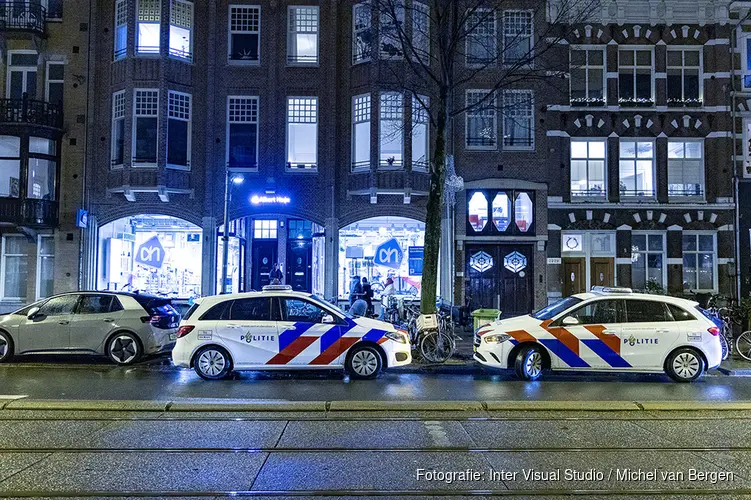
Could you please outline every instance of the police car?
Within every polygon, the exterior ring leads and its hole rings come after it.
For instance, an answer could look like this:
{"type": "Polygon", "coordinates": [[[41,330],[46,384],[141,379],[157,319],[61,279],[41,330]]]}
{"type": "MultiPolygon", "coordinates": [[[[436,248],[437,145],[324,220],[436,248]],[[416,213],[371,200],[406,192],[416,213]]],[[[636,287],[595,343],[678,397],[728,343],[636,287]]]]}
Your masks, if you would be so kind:
{"type": "Polygon", "coordinates": [[[592,292],[573,295],[527,316],[501,320],[479,327],[474,338],[474,359],[487,366],[498,368],[512,368],[522,380],[537,380],[544,370],[621,371],[651,373],[665,372],[676,381],[685,382],[696,380],[707,369],[716,368],[721,361],[720,329],[702,313],[696,302],[678,298],[637,293],[625,288],[593,287],[592,292]]]}
{"type": "Polygon", "coordinates": [[[366,379],[375,378],[382,368],[405,365],[411,362],[410,344],[407,333],[396,329],[391,324],[367,318],[353,318],[335,306],[306,293],[294,292],[287,286],[266,286],[263,291],[207,297],[198,300],[186,314],[177,332],[177,341],[172,353],[174,365],[193,368],[203,379],[222,379],[234,370],[319,369],[344,368],[352,377],[366,379]]]}

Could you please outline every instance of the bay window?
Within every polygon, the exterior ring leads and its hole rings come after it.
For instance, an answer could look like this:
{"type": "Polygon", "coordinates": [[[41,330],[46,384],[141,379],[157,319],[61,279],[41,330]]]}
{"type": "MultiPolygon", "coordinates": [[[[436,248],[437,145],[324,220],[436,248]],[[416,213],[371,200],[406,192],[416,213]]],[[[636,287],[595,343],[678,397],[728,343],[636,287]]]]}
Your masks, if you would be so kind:
{"type": "Polygon", "coordinates": [[[621,140],[620,145],[619,178],[619,190],[622,197],[654,197],[654,172],[655,168],[654,157],[654,142],[650,140],[621,140]]]}
{"type": "Polygon", "coordinates": [[[650,106],[654,104],[652,79],[654,71],[654,59],[652,49],[626,49],[620,48],[618,54],[618,65],[619,105],[624,106],[650,106]]]}
{"type": "Polygon", "coordinates": [[[473,66],[481,66],[491,64],[496,60],[497,54],[497,45],[496,22],[495,11],[487,9],[476,9],[467,16],[466,24],[468,33],[466,39],[466,64],[473,66]]]}
{"type": "Polygon", "coordinates": [[[353,119],[352,132],[352,171],[365,170],[370,170],[371,135],[371,97],[369,93],[353,97],[352,112],[353,119]]]}
{"type": "Polygon", "coordinates": [[[717,274],[716,267],[717,263],[716,252],[716,235],[712,233],[695,233],[685,232],[682,237],[683,265],[683,291],[698,291],[713,292],[717,289],[716,282],[717,274]]]}
{"type": "Polygon", "coordinates": [[[428,112],[426,108],[429,104],[429,98],[426,96],[412,96],[412,113],[411,142],[412,168],[415,170],[427,170],[429,155],[429,129],[428,112]]]}
{"type": "Polygon", "coordinates": [[[192,35],[193,25],[193,5],[192,1],[180,0],[171,0],[170,22],[169,43],[169,51],[170,55],[181,59],[192,60],[192,49],[193,39],[192,35]]]}
{"type": "Polygon", "coordinates": [[[701,66],[701,49],[668,49],[667,54],[667,104],[674,107],[689,106],[700,106],[702,102],[701,89],[702,85],[701,66]]]}
{"type": "Polygon", "coordinates": [[[428,62],[430,53],[430,23],[429,6],[419,1],[413,0],[412,9],[412,48],[415,58],[423,62],[428,62]]]}
{"type": "Polygon", "coordinates": [[[229,5],[229,59],[232,61],[238,61],[256,64],[259,62],[260,42],[260,20],[261,10],[260,6],[244,5],[229,5]]]}
{"type": "Polygon", "coordinates": [[[168,119],[167,142],[167,162],[168,166],[186,169],[190,169],[191,149],[191,95],[185,93],[170,91],[168,97],[168,119]]]}
{"type": "Polygon", "coordinates": [[[319,10],[319,6],[288,6],[288,28],[287,59],[288,63],[295,64],[318,64],[319,10]]]}
{"type": "Polygon", "coordinates": [[[29,160],[27,194],[27,198],[50,200],[55,199],[56,162],[57,142],[50,139],[33,136],[29,138],[29,160]]]}
{"type": "Polygon", "coordinates": [[[126,107],[125,100],[125,91],[114,92],[112,99],[112,116],[111,139],[111,164],[114,166],[123,165],[124,157],[125,111],[126,107]]]}
{"type": "Polygon", "coordinates": [[[0,136],[0,197],[20,198],[20,138],[15,136],[0,136]]]}
{"type": "Polygon", "coordinates": [[[571,139],[571,197],[606,198],[605,163],[606,139],[571,139]]]}
{"type": "Polygon", "coordinates": [[[379,131],[379,167],[392,168],[401,168],[403,165],[403,147],[404,115],[403,94],[395,92],[382,92],[380,96],[379,131]]]}
{"type": "Polygon", "coordinates": [[[317,149],[318,101],[317,97],[288,97],[287,102],[287,167],[297,169],[317,169],[317,149]]]}
{"type": "Polygon", "coordinates": [[[631,257],[632,267],[631,271],[632,277],[632,288],[639,290],[645,290],[648,286],[665,288],[666,275],[665,254],[665,233],[632,233],[632,246],[631,257]]]}
{"type": "Polygon", "coordinates": [[[571,93],[570,97],[572,106],[601,106],[605,104],[605,49],[600,47],[594,48],[577,48],[571,48],[570,59],[570,77],[571,93]]]}
{"type": "Polygon", "coordinates": [[[137,15],[137,54],[159,54],[160,50],[160,31],[161,9],[161,0],[138,0],[137,15]]]}
{"type": "Polygon", "coordinates": [[[361,3],[353,5],[352,37],[353,49],[353,64],[371,60],[372,51],[372,40],[373,36],[372,29],[371,7],[367,4],[361,3]]]}
{"type": "Polygon", "coordinates": [[[2,260],[0,262],[2,278],[2,290],[1,297],[7,299],[25,300],[27,288],[28,262],[27,244],[25,240],[25,236],[19,235],[6,235],[2,237],[1,245],[2,260]]]}
{"type": "Polygon", "coordinates": [[[155,165],[157,160],[158,125],[159,89],[134,89],[133,139],[133,164],[155,165]]]}
{"type": "Polygon", "coordinates": [[[113,49],[114,55],[114,59],[117,60],[125,57],[127,52],[127,26],[128,22],[127,15],[127,0],[117,0],[115,4],[114,29],[114,45],[113,49]]]}
{"type": "Polygon", "coordinates": [[[668,196],[673,197],[704,197],[704,175],[703,142],[699,140],[668,140],[668,196]]]}
{"type": "Polygon", "coordinates": [[[531,11],[503,11],[503,27],[504,31],[503,46],[503,63],[507,65],[517,64],[532,60],[533,38],[533,20],[531,11]]]}
{"type": "Polygon", "coordinates": [[[379,27],[379,55],[381,59],[401,59],[404,55],[404,50],[400,35],[404,36],[404,20],[405,12],[403,0],[391,0],[380,14],[379,27]]]}
{"type": "Polygon", "coordinates": [[[229,96],[228,101],[228,141],[227,160],[229,167],[257,169],[258,165],[258,97],[248,96],[229,96]]]}
{"type": "Polygon", "coordinates": [[[533,94],[532,90],[504,90],[503,95],[503,143],[504,149],[527,150],[534,150],[534,117],[533,94]]]}
{"type": "Polygon", "coordinates": [[[497,134],[496,101],[495,96],[489,96],[488,90],[469,90],[466,92],[465,133],[465,144],[468,149],[477,149],[492,150],[497,148],[497,134]]]}

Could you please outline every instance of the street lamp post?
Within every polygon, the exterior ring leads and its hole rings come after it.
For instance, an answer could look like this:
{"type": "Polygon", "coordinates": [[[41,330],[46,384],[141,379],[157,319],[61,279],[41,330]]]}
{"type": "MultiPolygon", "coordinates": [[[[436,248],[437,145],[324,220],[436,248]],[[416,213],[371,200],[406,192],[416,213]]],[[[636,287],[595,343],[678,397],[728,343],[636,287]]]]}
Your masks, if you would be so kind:
{"type": "Polygon", "coordinates": [[[229,209],[231,197],[231,184],[241,184],[243,181],[243,176],[240,174],[234,176],[228,165],[226,170],[225,181],[224,210],[224,228],[222,240],[223,242],[222,265],[222,272],[220,286],[220,294],[227,293],[228,260],[229,224],[229,209]]]}

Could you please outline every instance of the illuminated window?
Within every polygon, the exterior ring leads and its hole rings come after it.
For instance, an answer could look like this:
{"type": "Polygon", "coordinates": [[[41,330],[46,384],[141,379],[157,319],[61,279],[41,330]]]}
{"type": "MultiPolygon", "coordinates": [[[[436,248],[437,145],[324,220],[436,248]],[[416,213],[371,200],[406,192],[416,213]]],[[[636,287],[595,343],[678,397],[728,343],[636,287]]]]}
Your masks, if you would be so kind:
{"type": "Polygon", "coordinates": [[[277,220],[258,220],[254,220],[253,231],[253,235],[254,239],[277,239],[277,220]]]}
{"type": "Polygon", "coordinates": [[[429,97],[420,95],[419,99],[413,95],[412,100],[412,119],[411,138],[412,168],[419,170],[426,170],[429,160],[429,131],[428,114],[427,109],[423,106],[429,106],[429,97]]]}
{"type": "Polygon", "coordinates": [[[572,139],[570,144],[571,148],[571,171],[570,188],[572,197],[604,198],[606,194],[605,183],[605,161],[606,139],[592,139],[588,140],[572,139]]]}
{"type": "Polygon", "coordinates": [[[668,196],[673,197],[683,197],[687,196],[700,197],[704,196],[704,175],[703,142],[695,140],[668,140],[668,196]]]}
{"type": "Polygon", "coordinates": [[[380,94],[380,121],[379,125],[380,129],[379,146],[379,166],[386,168],[401,168],[403,165],[403,150],[404,114],[403,94],[392,92],[385,92],[380,94]]]}
{"type": "Polygon", "coordinates": [[[504,267],[508,270],[514,273],[518,273],[526,268],[527,264],[527,260],[525,256],[517,251],[514,251],[504,257],[504,267]]]}
{"type": "Polygon", "coordinates": [[[288,63],[297,64],[318,64],[319,10],[318,6],[290,6],[288,9],[288,34],[287,57],[288,63]]]}
{"type": "Polygon", "coordinates": [[[494,265],[494,261],[492,257],[484,251],[481,251],[474,254],[470,257],[470,267],[479,272],[484,272],[491,269],[494,265]]]}
{"type": "Polygon", "coordinates": [[[620,145],[620,159],[619,166],[620,194],[624,197],[654,197],[655,193],[654,188],[654,141],[647,141],[621,140],[620,145]]]}
{"type": "Polygon", "coordinates": [[[371,60],[372,44],[372,29],[371,8],[366,4],[357,4],[353,6],[353,21],[352,25],[353,31],[352,37],[353,45],[353,63],[358,63],[371,60]]]}
{"type": "Polygon", "coordinates": [[[664,241],[665,235],[662,233],[634,233],[632,236],[632,250],[631,257],[632,267],[631,271],[632,277],[632,287],[639,290],[644,290],[649,282],[662,287],[665,283],[665,275],[666,271],[665,262],[665,245],[664,241]]]}
{"type": "Polygon", "coordinates": [[[353,97],[352,112],[353,117],[352,140],[352,170],[369,170],[370,168],[371,113],[371,97],[369,93],[353,97]]]}
{"type": "Polygon", "coordinates": [[[193,3],[185,0],[171,0],[170,24],[169,43],[169,52],[172,56],[183,59],[192,60],[192,43],[193,13],[193,3]]]}
{"type": "Polygon", "coordinates": [[[142,54],[159,54],[160,50],[160,32],[161,0],[138,0],[137,35],[137,53],[142,54]]]}
{"type": "Polygon", "coordinates": [[[475,192],[469,200],[468,213],[469,221],[474,231],[479,232],[483,230],[487,223],[488,219],[488,203],[484,194],[480,192],[475,192]]]}
{"type": "Polygon", "coordinates": [[[287,101],[287,167],[298,169],[315,169],[317,165],[317,119],[318,101],[317,97],[289,97],[287,101]]]}
{"type": "Polygon", "coordinates": [[[498,193],[493,200],[492,205],[492,218],[497,230],[502,232],[507,230],[510,224],[511,200],[506,193],[498,193]]]}
{"type": "Polygon", "coordinates": [[[516,198],[515,203],[515,220],[517,228],[522,232],[527,232],[531,227],[534,219],[533,212],[533,204],[530,196],[526,193],[519,193],[516,198]]]}
{"type": "Polygon", "coordinates": [[[125,57],[127,50],[127,0],[117,0],[115,7],[115,13],[114,22],[115,26],[114,47],[114,59],[117,60],[125,57]]]}

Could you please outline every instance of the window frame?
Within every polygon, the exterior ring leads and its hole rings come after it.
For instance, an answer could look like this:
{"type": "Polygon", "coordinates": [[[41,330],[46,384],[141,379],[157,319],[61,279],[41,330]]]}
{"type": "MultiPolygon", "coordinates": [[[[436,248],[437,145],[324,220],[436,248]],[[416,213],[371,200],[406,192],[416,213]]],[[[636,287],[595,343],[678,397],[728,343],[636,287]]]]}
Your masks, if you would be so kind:
{"type": "Polygon", "coordinates": [[[377,170],[403,170],[405,167],[406,135],[405,126],[405,96],[403,92],[385,90],[378,93],[378,153],[377,170]],[[382,131],[384,122],[396,122],[397,120],[384,118],[384,110],[383,103],[384,97],[389,95],[398,97],[400,104],[400,113],[399,124],[397,127],[400,137],[401,160],[397,162],[395,158],[394,163],[389,163],[388,159],[383,160],[383,149],[384,141],[382,131]]]}
{"type": "Polygon", "coordinates": [[[352,24],[351,28],[352,44],[352,65],[356,65],[361,63],[373,61],[373,45],[372,39],[368,47],[363,47],[368,50],[362,51],[362,57],[357,57],[360,52],[358,49],[358,34],[370,31],[372,38],[373,30],[373,12],[369,5],[364,2],[352,4],[352,24]],[[357,10],[364,9],[368,15],[364,17],[368,20],[368,25],[358,30],[356,22],[357,16],[357,10]]]}
{"type": "Polygon", "coordinates": [[[503,150],[514,151],[535,152],[535,135],[536,131],[535,124],[535,100],[534,91],[530,89],[504,89],[502,94],[503,104],[502,136],[503,142],[503,150]],[[506,97],[513,94],[525,94],[529,96],[529,116],[525,117],[529,120],[530,125],[528,145],[523,144],[517,145],[511,144],[507,144],[506,137],[507,120],[511,119],[509,116],[509,108],[506,102],[506,97]]]}
{"type": "Polygon", "coordinates": [[[126,111],[127,109],[126,90],[120,90],[112,94],[111,117],[111,131],[110,164],[112,169],[119,168],[123,168],[125,160],[125,123],[127,115],[126,111]],[[123,132],[122,161],[118,163],[116,156],[116,121],[118,120],[122,121],[123,125],[123,132]],[[122,96],[122,116],[116,116],[118,110],[117,97],[122,96]]]}
{"type": "Polygon", "coordinates": [[[675,137],[668,139],[667,175],[668,193],[668,197],[669,201],[674,201],[683,202],[687,200],[705,201],[706,197],[706,159],[705,142],[703,138],[685,138],[675,137]],[[670,194],[670,168],[671,160],[685,162],[685,153],[683,158],[670,158],[669,154],[671,142],[692,143],[699,143],[701,152],[701,193],[697,195],[695,194],[670,194]]]}
{"type": "Polygon", "coordinates": [[[653,46],[627,45],[620,45],[618,48],[617,71],[618,77],[618,105],[623,107],[642,108],[652,108],[656,105],[655,92],[656,94],[655,75],[655,51],[653,46]],[[636,51],[649,51],[651,56],[650,75],[650,83],[651,87],[650,92],[649,102],[642,103],[637,99],[644,99],[636,96],[636,82],[637,68],[645,68],[648,66],[641,66],[636,63],[636,51]],[[621,68],[630,68],[633,72],[631,83],[634,95],[633,101],[629,101],[620,95],[621,68]],[[620,57],[621,51],[631,51],[634,55],[634,65],[622,66],[620,57]]]}
{"type": "MultiPolygon", "coordinates": [[[[697,267],[695,267],[697,288],[683,288],[684,292],[704,292],[717,293],[719,288],[718,277],[718,256],[717,231],[701,230],[692,230],[690,231],[683,231],[681,242],[683,246],[683,238],[687,236],[693,237],[696,243],[696,250],[692,251],[683,250],[681,245],[682,255],[682,259],[686,254],[697,255],[697,267]],[[712,275],[712,288],[698,288],[699,283],[698,276],[699,268],[698,255],[711,253],[713,258],[712,275]],[[699,236],[712,236],[713,247],[712,252],[699,250],[699,236]]],[[[686,268],[682,263],[682,284],[686,283],[683,278],[686,272],[686,268]]]]}
{"type": "Polygon", "coordinates": [[[41,192],[42,184],[38,184],[40,188],[40,192],[37,196],[32,189],[29,189],[33,181],[33,172],[36,167],[33,163],[34,160],[39,160],[49,162],[46,169],[46,179],[48,190],[46,199],[52,201],[59,201],[59,195],[58,190],[60,179],[59,165],[60,161],[58,156],[59,140],[31,135],[28,137],[27,158],[26,166],[27,172],[27,184],[26,199],[34,199],[43,200],[45,199],[41,192]],[[45,152],[31,151],[31,140],[36,138],[51,141],[54,145],[54,150],[50,155],[49,151],[45,152]]]}
{"type": "Polygon", "coordinates": [[[170,0],[170,12],[168,44],[168,56],[174,59],[189,62],[193,62],[194,48],[195,7],[193,1],[183,0],[170,0]],[[189,44],[187,52],[183,51],[173,51],[172,44],[172,27],[175,26],[185,29],[189,32],[189,44]],[[190,26],[186,28],[186,27],[174,24],[173,14],[175,4],[184,4],[190,6],[190,26]]]}
{"type": "Polygon", "coordinates": [[[166,143],[166,167],[170,169],[189,171],[191,170],[192,144],[192,94],[172,90],[168,90],[167,128],[166,143]],[[186,165],[181,165],[169,162],[169,145],[170,141],[169,126],[171,120],[187,122],[187,138],[186,165]],[[171,100],[172,96],[178,96],[187,97],[188,105],[188,119],[172,116],[171,105],[171,100]]]}
{"type": "MultiPolygon", "coordinates": [[[[668,265],[667,260],[667,235],[665,231],[633,231],[631,236],[645,235],[646,250],[634,252],[632,242],[631,257],[631,275],[633,281],[633,254],[636,253],[647,256],[647,260],[649,254],[661,254],[662,258],[662,283],[659,284],[663,289],[667,290],[668,284],[667,269],[668,265]],[[662,236],[662,250],[660,251],[648,250],[649,246],[649,236],[662,236]]],[[[647,282],[649,282],[648,273],[649,265],[648,259],[645,267],[647,271],[645,277],[645,288],[647,282]]]]}
{"type": "MultiPolygon", "coordinates": [[[[656,142],[655,138],[649,139],[630,137],[621,137],[619,140],[618,163],[619,183],[619,194],[621,198],[629,199],[646,200],[654,201],[657,195],[656,174],[656,142]],[[648,143],[652,144],[651,171],[652,186],[649,194],[642,195],[634,194],[622,194],[629,189],[622,190],[620,187],[621,181],[621,162],[627,161],[633,163],[633,168],[634,178],[636,178],[637,166],[637,161],[646,161],[645,158],[639,158],[638,153],[638,143],[648,143]],[[623,158],[621,155],[621,145],[625,142],[631,142],[635,144],[635,156],[632,158],[623,158]]],[[[640,191],[639,189],[634,189],[634,193],[640,191]]],[[[646,193],[648,190],[640,190],[646,193]]]]}
{"type": "MultiPolygon", "coordinates": [[[[498,151],[498,93],[487,89],[467,89],[465,92],[465,131],[464,146],[466,150],[475,151],[498,151]],[[476,106],[476,103],[471,105],[467,103],[470,103],[469,96],[473,93],[483,93],[484,95],[493,94],[492,98],[487,99],[486,101],[492,101],[494,144],[490,145],[469,145],[469,122],[470,118],[482,118],[482,116],[469,116],[484,111],[479,109],[469,110],[470,106],[476,106]]],[[[483,101],[481,99],[476,102],[483,101]]]]}
{"type": "Polygon", "coordinates": [[[319,138],[320,102],[318,96],[311,96],[289,95],[286,99],[285,128],[285,170],[288,172],[317,172],[319,165],[319,138]],[[290,151],[290,126],[294,123],[312,123],[310,122],[290,122],[290,104],[293,99],[315,100],[315,122],[316,130],[315,147],[316,155],[315,162],[311,164],[292,163],[289,159],[290,151]]]}
{"type": "Polygon", "coordinates": [[[536,234],[537,214],[537,195],[536,191],[527,189],[472,189],[466,191],[465,200],[465,220],[466,234],[469,238],[476,236],[496,236],[500,235],[509,236],[533,236],[536,234]],[[484,196],[486,204],[487,221],[482,230],[479,231],[475,230],[470,221],[469,204],[473,195],[479,192],[484,196]],[[524,232],[518,227],[516,218],[517,202],[517,197],[523,193],[527,194],[532,204],[532,221],[524,232]],[[499,194],[505,194],[508,198],[508,209],[509,207],[508,223],[503,231],[499,230],[496,226],[493,211],[493,202],[499,194]]]}
{"type": "MultiPolygon", "coordinates": [[[[9,176],[8,191],[8,195],[2,195],[2,198],[14,199],[18,200],[22,199],[22,193],[23,193],[21,181],[21,174],[23,171],[23,167],[21,162],[22,152],[22,146],[21,137],[18,135],[0,135],[0,143],[6,138],[10,138],[18,143],[17,156],[0,156],[0,160],[7,161],[14,161],[17,165],[17,177],[9,176]],[[17,179],[18,183],[17,186],[17,192],[15,196],[13,194],[10,179],[17,179]]],[[[26,168],[28,169],[28,164],[26,168]]]]}
{"type": "Polygon", "coordinates": [[[575,137],[570,139],[569,151],[569,193],[572,199],[581,200],[607,200],[609,188],[608,183],[608,141],[606,137],[575,137]],[[586,180],[588,188],[585,194],[575,194],[572,189],[574,178],[572,174],[572,165],[573,161],[586,161],[586,169],[587,173],[586,180]],[[601,195],[592,194],[590,175],[590,161],[602,161],[603,165],[603,189],[601,195]],[[589,142],[602,142],[604,147],[604,156],[601,160],[589,157],[589,142]],[[586,159],[573,157],[573,149],[571,146],[574,142],[581,143],[587,143],[587,155],[586,159]]]}
{"type": "Polygon", "coordinates": [[[252,232],[252,239],[267,240],[274,240],[278,238],[279,222],[277,219],[253,219],[252,232]],[[260,228],[256,226],[260,224],[260,228]],[[267,233],[267,237],[263,235],[267,233]]]}
{"type": "Polygon", "coordinates": [[[61,79],[50,79],[50,66],[62,66],[64,72],[66,64],[64,61],[46,61],[45,68],[45,101],[57,105],[64,104],[64,100],[60,103],[52,103],[50,100],[50,84],[59,84],[63,85],[63,94],[65,91],[65,78],[61,79]]]}
{"type": "Polygon", "coordinates": [[[585,91],[586,95],[584,104],[574,101],[571,84],[569,82],[569,102],[572,107],[582,107],[586,106],[595,107],[601,107],[607,105],[607,96],[608,92],[607,85],[607,45],[571,45],[569,52],[569,76],[571,76],[573,67],[571,63],[571,51],[585,51],[585,64],[574,69],[583,69],[585,74],[585,91]],[[602,99],[599,101],[593,100],[594,98],[590,97],[590,84],[589,73],[590,69],[597,69],[598,67],[602,72],[602,99]],[[603,56],[603,64],[600,66],[589,64],[589,51],[600,51],[603,56]]]}
{"type": "Polygon", "coordinates": [[[260,97],[247,95],[228,95],[226,103],[226,146],[225,150],[226,154],[225,160],[227,165],[231,168],[233,172],[257,172],[259,160],[259,139],[260,97]],[[230,159],[231,133],[231,126],[233,123],[240,124],[251,124],[256,126],[255,141],[255,166],[230,166],[230,159]],[[255,102],[256,112],[255,121],[230,121],[231,116],[230,107],[233,99],[247,99],[255,102]]]}
{"type": "Polygon", "coordinates": [[[159,145],[160,117],[161,93],[159,88],[133,88],[132,114],[131,159],[131,166],[134,168],[155,168],[159,160],[159,145]],[[137,120],[139,116],[146,118],[156,118],[156,126],[155,128],[157,132],[155,142],[155,162],[145,161],[137,161],[136,150],[137,152],[137,120]],[[137,96],[140,91],[156,92],[157,99],[156,112],[152,115],[137,115],[136,112],[138,96],[137,96]]]}
{"type": "Polygon", "coordinates": [[[502,36],[501,47],[503,47],[501,57],[503,67],[512,67],[516,65],[521,65],[525,67],[529,67],[534,66],[534,62],[535,42],[534,37],[535,29],[534,22],[535,20],[534,11],[529,9],[504,9],[502,15],[502,25],[503,31],[502,36]],[[529,49],[521,61],[529,58],[529,62],[523,64],[519,61],[509,61],[505,58],[507,54],[506,41],[507,36],[506,31],[507,22],[506,18],[507,14],[529,14],[530,29],[528,34],[514,34],[509,36],[514,36],[517,44],[519,39],[523,37],[529,39],[529,49]]]}
{"type": "Polygon", "coordinates": [[[736,29],[741,42],[741,57],[740,65],[741,87],[742,91],[747,91],[751,90],[751,60],[748,59],[751,57],[751,51],[749,51],[749,42],[751,42],[751,32],[742,32],[740,26],[736,29]]]}
{"type": "Polygon", "coordinates": [[[228,42],[228,64],[237,65],[260,66],[261,62],[262,49],[261,44],[262,12],[260,4],[228,4],[227,30],[228,42]],[[258,57],[254,60],[236,59],[232,59],[232,34],[253,34],[257,34],[258,39],[257,46],[258,57]],[[238,31],[240,30],[232,30],[232,8],[247,9],[256,9],[258,13],[258,27],[256,31],[248,30],[238,31]]]}
{"type": "Polygon", "coordinates": [[[36,266],[35,289],[35,299],[40,300],[43,298],[51,297],[54,293],[54,287],[49,296],[42,297],[40,293],[41,283],[41,266],[43,258],[47,258],[52,259],[53,275],[54,277],[55,252],[53,247],[53,253],[42,253],[42,239],[51,239],[54,246],[55,240],[53,234],[39,234],[37,238],[37,253],[36,266]]]}
{"type": "Polygon", "coordinates": [[[128,48],[128,4],[127,0],[116,0],[114,9],[113,22],[114,26],[113,41],[113,61],[117,61],[123,59],[127,56],[128,48]],[[120,26],[125,28],[124,33],[123,48],[118,50],[119,33],[120,26]],[[120,8],[123,8],[122,12],[118,12],[120,8]],[[120,13],[122,17],[118,19],[120,13]]]}
{"type": "Polygon", "coordinates": [[[34,85],[37,92],[33,95],[28,95],[28,99],[37,99],[37,95],[39,91],[37,84],[39,67],[39,54],[36,50],[24,49],[18,49],[16,50],[8,50],[6,53],[6,62],[7,66],[6,73],[6,98],[11,99],[12,97],[12,80],[11,76],[14,71],[23,73],[23,77],[22,84],[25,92],[27,93],[28,89],[29,73],[34,72],[34,85]],[[37,64],[33,66],[23,65],[12,65],[11,62],[14,54],[37,55],[37,64]]]}
{"type": "MultiPolygon", "coordinates": [[[[5,296],[5,286],[7,270],[7,256],[26,258],[27,260],[27,277],[28,275],[28,260],[29,254],[6,254],[7,243],[7,239],[12,238],[18,238],[22,239],[26,238],[22,235],[5,234],[0,236],[0,299],[12,301],[26,301],[26,295],[19,297],[5,296]]],[[[27,295],[28,293],[28,286],[27,288],[27,295]]]]}
{"type": "MultiPolygon", "coordinates": [[[[466,67],[475,68],[480,68],[497,65],[499,44],[498,16],[496,10],[487,8],[477,8],[472,12],[467,14],[468,23],[472,16],[476,16],[480,13],[491,13],[493,22],[493,31],[492,36],[493,42],[493,47],[487,49],[488,53],[492,48],[493,54],[484,62],[480,61],[476,62],[470,59],[470,46],[473,42],[473,31],[468,31],[465,40],[465,54],[464,63],[466,67]]],[[[476,28],[489,20],[484,18],[480,23],[481,14],[475,27],[476,28]]],[[[485,35],[490,37],[491,35],[485,35]]]]}
{"type": "Polygon", "coordinates": [[[671,105],[670,98],[668,97],[669,79],[666,78],[666,98],[667,106],[676,108],[687,107],[702,107],[704,102],[703,67],[704,62],[703,53],[703,46],[697,45],[687,45],[685,46],[668,46],[666,52],[666,76],[670,69],[674,69],[679,68],[681,72],[681,92],[683,104],[675,104],[671,105]],[[692,66],[688,66],[688,68],[694,69],[698,69],[698,102],[693,105],[686,102],[685,89],[685,71],[687,67],[685,63],[685,52],[698,52],[699,58],[698,67],[692,66]],[[680,67],[670,66],[668,56],[670,52],[681,52],[682,63],[680,67]]]}
{"type": "MultiPolygon", "coordinates": [[[[319,66],[320,62],[320,9],[318,5],[288,5],[287,10],[287,27],[286,31],[287,37],[287,57],[286,62],[288,66],[319,66]],[[316,14],[316,24],[315,28],[316,44],[316,51],[315,60],[311,61],[302,61],[298,60],[299,56],[290,52],[293,46],[292,42],[293,36],[302,33],[312,33],[308,31],[291,31],[292,25],[293,13],[299,9],[313,9],[316,14]],[[292,60],[294,57],[296,60],[292,60]]],[[[295,42],[294,46],[296,49],[297,45],[295,42]]]]}
{"type": "Polygon", "coordinates": [[[370,171],[372,163],[372,128],[373,112],[372,105],[373,101],[371,93],[367,93],[352,96],[351,123],[351,171],[354,172],[365,172],[370,171]],[[367,123],[367,134],[368,142],[367,155],[368,159],[366,164],[362,165],[356,161],[357,156],[357,139],[356,126],[363,123],[367,123]],[[367,119],[358,120],[357,105],[358,107],[358,99],[367,99],[367,119]]]}
{"type": "Polygon", "coordinates": [[[135,54],[139,57],[157,57],[161,55],[161,21],[162,0],[152,0],[159,3],[158,9],[159,15],[159,20],[143,21],[140,20],[140,5],[143,0],[136,0],[135,46],[135,54]],[[155,24],[159,26],[159,31],[158,46],[141,46],[140,39],[140,24],[155,24]]]}
{"type": "Polygon", "coordinates": [[[411,96],[411,122],[410,135],[411,169],[414,171],[426,172],[430,164],[430,120],[427,109],[424,108],[420,102],[421,99],[428,107],[430,104],[429,96],[420,95],[420,101],[413,93],[411,96]],[[425,127],[425,160],[421,163],[416,163],[415,154],[415,131],[418,124],[425,127]]]}

